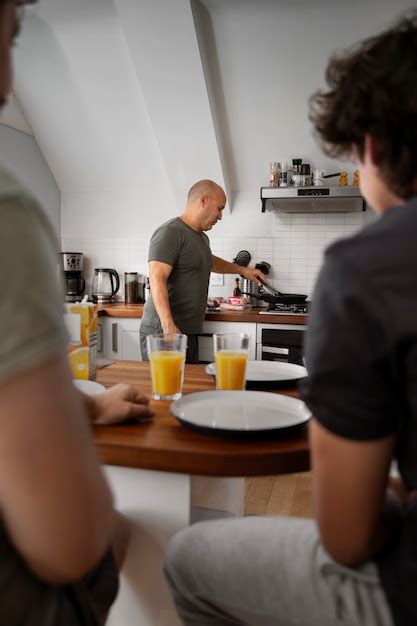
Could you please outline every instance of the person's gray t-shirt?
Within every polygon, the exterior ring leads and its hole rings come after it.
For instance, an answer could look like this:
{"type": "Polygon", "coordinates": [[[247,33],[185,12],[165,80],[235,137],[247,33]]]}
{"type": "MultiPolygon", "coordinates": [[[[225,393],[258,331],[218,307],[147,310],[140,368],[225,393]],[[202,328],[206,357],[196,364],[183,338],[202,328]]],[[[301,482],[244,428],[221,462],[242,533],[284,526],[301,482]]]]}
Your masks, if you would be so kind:
{"type": "MultiPolygon", "coordinates": [[[[203,232],[197,232],[188,226],[179,218],[175,218],[160,226],[152,236],[149,249],[148,261],[159,261],[172,266],[172,271],[168,279],[167,284],[170,305],[174,321],[178,328],[185,334],[196,334],[201,332],[206,309],[209,280],[212,267],[212,256],[207,235],[203,232]]],[[[159,327],[160,323],[151,294],[145,305],[142,321],[143,326],[159,327]]]]}
{"type": "MultiPolygon", "coordinates": [[[[34,199],[7,173],[0,171],[0,262],[5,282],[5,286],[0,302],[0,385],[6,385],[9,379],[43,364],[53,357],[66,353],[68,338],[63,319],[63,293],[59,284],[57,240],[48,220],[34,199]]],[[[94,571],[73,584],[63,586],[49,585],[41,580],[30,570],[10,539],[7,529],[0,515],[0,625],[39,626],[99,626],[98,613],[104,604],[107,610],[117,591],[117,573],[112,554],[108,553],[94,571]]],[[[35,489],[37,481],[30,477],[35,489]]],[[[28,411],[30,411],[30,398],[28,398],[28,411]]],[[[1,415],[4,420],[8,415],[1,415]]]]}

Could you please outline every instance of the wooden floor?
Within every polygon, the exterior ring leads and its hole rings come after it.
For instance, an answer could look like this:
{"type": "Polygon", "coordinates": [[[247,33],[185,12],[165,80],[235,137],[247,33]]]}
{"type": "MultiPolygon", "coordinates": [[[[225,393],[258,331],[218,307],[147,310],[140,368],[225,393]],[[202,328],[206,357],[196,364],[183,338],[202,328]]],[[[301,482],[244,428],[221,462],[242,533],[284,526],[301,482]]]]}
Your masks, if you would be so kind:
{"type": "Polygon", "coordinates": [[[311,494],[311,472],[274,476],[247,478],[245,484],[245,515],[285,515],[301,517],[312,517],[311,494]]]}

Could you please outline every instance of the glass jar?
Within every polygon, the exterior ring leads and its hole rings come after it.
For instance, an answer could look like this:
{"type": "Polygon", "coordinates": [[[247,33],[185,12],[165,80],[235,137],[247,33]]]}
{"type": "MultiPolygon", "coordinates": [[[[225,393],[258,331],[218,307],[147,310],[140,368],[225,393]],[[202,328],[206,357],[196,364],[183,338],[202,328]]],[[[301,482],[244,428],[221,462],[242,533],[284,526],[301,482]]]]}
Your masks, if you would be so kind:
{"type": "Polygon", "coordinates": [[[125,272],[124,276],[125,296],[125,304],[134,304],[139,303],[139,291],[138,276],[138,272],[125,272]]]}
{"type": "Polygon", "coordinates": [[[270,179],[269,186],[272,187],[278,187],[279,183],[280,175],[280,171],[279,167],[278,162],[270,162],[270,179]]]}

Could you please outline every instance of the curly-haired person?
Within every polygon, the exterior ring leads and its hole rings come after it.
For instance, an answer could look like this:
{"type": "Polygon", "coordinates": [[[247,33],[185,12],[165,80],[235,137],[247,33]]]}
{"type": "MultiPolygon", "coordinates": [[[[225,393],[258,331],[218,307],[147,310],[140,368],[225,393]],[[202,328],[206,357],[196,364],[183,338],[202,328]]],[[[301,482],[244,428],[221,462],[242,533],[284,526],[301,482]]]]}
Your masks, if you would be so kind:
{"type": "Polygon", "coordinates": [[[353,237],[338,242],[328,248],[314,294],[306,342],[307,378],[299,389],[313,416],[310,425],[315,520],[280,517],[255,517],[198,524],[178,534],[171,542],[166,559],[166,572],[184,625],[321,626],[411,626],[417,624],[417,446],[417,13],[413,13],[392,28],[331,60],[327,70],[328,88],[311,98],[311,119],[327,154],[352,156],[357,162],[362,194],[379,217],[353,237]],[[394,482],[388,475],[393,458],[397,460],[401,478],[394,482]]]}

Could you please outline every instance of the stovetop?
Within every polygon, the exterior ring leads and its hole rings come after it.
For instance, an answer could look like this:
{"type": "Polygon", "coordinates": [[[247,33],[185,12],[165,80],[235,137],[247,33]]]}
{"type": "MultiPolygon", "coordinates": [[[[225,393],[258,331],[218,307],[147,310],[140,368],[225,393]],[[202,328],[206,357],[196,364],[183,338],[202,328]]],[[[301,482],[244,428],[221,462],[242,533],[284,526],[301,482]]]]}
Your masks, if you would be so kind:
{"type": "Polygon", "coordinates": [[[310,302],[306,301],[305,303],[299,304],[270,304],[267,309],[263,310],[259,314],[271,315],[275,314],[284,315],[304,315],[308,314],[310,302]]]}

